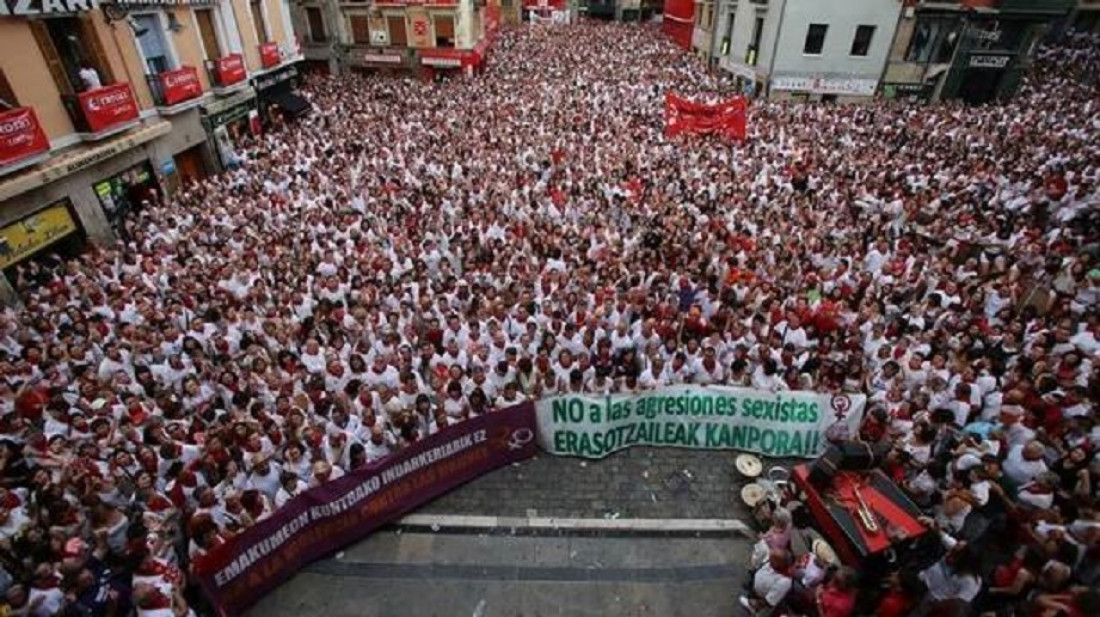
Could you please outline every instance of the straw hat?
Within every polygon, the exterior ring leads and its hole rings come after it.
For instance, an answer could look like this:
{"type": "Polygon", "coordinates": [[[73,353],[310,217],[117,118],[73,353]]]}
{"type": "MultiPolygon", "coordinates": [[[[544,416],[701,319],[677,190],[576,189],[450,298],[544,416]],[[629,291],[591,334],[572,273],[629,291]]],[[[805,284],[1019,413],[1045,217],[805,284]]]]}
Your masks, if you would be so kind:
{"type": "Polygon", "coordinates": [[[739,473],[745,477],[754,478],[759,477],[763,470],[763,466],[761,460],[756,456],[749,454],[739,454],[735,460],[735,466],[739,473]]]}
{"type": "Polygon", "coordinates": [[[760,485],[753,482],[742,487],[741,492],[741,497],[744,503],[750,507],[753,507],[766,498],[766,490],[760,485]]]}
{"type": "Polygon", "coordinates": [[[818,561],[825,565],[834,565],[838,563],[837,555],[830,545],[824,539],[819,538],[812,540],[811,549],[818,561]]]}

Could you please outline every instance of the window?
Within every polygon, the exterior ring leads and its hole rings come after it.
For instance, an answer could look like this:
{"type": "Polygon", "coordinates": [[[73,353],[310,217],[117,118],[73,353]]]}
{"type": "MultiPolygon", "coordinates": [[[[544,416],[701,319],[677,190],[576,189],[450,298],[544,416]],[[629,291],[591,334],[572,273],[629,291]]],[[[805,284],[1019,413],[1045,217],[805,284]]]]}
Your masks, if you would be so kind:
{"type": "Polygon", "coordinates": [[[824,24],[810,24],[806,36],[804,44],[803,54],[810,55],[820,55],[823,49],[828,26],[824,24]]]}
{"type": "Polygon", "coordinates": [[[438,47],[454,47],[455,43],[454,24],[454,17],[450,15],[436,16],[434,20],[435,36],[435,45],[438,47]]]}
{"type": "Polygon", "coordinates": [[[1,68],[0,71],[0,111],[5,111],[19,106],[18,102],[13,91],[1,68]]]}
{"type": "Polygon", "coordinates": [[[872,25],[859,25],[857,29],[851,45],[850,55],[854,56],[867,57],[876,27],[872,25]]]}
{"type": "Polygon", "coordinates": [[[77,17],[61,17],[29,21],[35,40],[47,64],[52,78],[62,94],[73,94],[113,83],[113,75],[89,15],[77,17]]]}
{"type": "Polygon", "coordinates": [[[726,31],[722,43],[720,55],[725,56],[729,54],[732,37],[735,21],[737,6],[733,4],[729,9],[726,31]]]}
{"type": "Polygon", "coordinates": [[[754,22],[753,31],[751,42],[746,55],[746,64],[750,66],[756,66],[758,59],[758,53],[760,48],[764,23],[764,16],[757,15],[754,22]]]}
{"type": "Polygon", "coordinates": [[[305,7],[311,41],[316,42],[325,42],[327,38],[325,30],[323,16],[320,8],[314,7],[305,7]]]}
{"type": "Polygon", "coordinates": [[[256,32],[257,39],[259,43],[266,43],[270,40],[267,33],[267,27],[264,18],[264,14],[262,0],[250,0],[250,8],[256,32]]]}
{"type": "Polygon", "coordinates": [[[950,62],[957,44],[959,23],[955,18],[943,19],[934,18],[919,20],[915,28],[905,58],[907,62],[922,63],[943,63],[950,62]]]}
{"type": "Polygon", "coordinates": [[[221,57],[221,51],[217,36],[217,30],[215,26],[213,9],[195,9],[195,15],[201,40],[204,48],[205,58],[213,60],[221,57]]]}
{"type": "Polygon", "coordinates": [[[370,44],[370,33],[369,20],[366,15],[357,14],[353,14],[349,16],[352,33],[353,43],[359,45],[366,45],[370,44]]]}
{"type": "Polygon", "coordinates": [[[386,17],[389,34],[390,45],[397,47],[407,47],[408,43],[407,38],[405,19],[404,16],[395,16],[391,15],[386,17]]]}
{"type": "Polygon", "coordinates": [[[154,75],[165,72],[173,68],[161,24],[158,14],[140,14],[132,16],[135,24],[134,33],[146,64],[146,73],[154,75]]]}

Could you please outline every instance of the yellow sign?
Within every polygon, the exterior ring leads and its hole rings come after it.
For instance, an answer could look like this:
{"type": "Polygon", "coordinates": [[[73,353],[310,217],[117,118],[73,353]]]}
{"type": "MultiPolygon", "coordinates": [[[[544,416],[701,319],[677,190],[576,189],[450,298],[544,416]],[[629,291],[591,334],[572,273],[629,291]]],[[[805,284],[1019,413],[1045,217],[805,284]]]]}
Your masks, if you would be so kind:
{"type": "Polygon", "coordinates": [[[73,220],[64,202],[49,207],[0,230],[0,269],[6,268],[33,254],[77,229],[76,224],[73,220]]]}

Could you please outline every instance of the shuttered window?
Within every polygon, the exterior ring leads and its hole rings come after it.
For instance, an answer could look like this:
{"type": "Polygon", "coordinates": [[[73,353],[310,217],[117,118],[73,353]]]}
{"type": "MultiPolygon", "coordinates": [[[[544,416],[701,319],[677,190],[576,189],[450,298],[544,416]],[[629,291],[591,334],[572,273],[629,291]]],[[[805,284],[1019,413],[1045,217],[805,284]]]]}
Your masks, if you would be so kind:
{"type": "Polygon", "coordinates": [[[388,28],[391,45],[397,47],[407,47],[408,43],[406,29],[405,20],[403,16],[387,16],[386,20],[388,28]]]}
{"type": "Polygon", "coordinates": [[[325,29],[323,16],[320,8],[312,7],[307,7],[306,12],[309,28],[310,38],[312,42],[325,42],[327,39],[325,29]]]}
{"type": "Polygon", "coordinates": [[[222,56],[218,42],[212,9],[195,9],[195,15],[204,49],[206,59],[214,60],[222,56]]]}
{"type": "Polygon", "coordinates": [[[351,15],[349,18],[352,32],[353,42],[360,45],[366,45],[370,44],[370,35],[369,20],[367,16],[363,15],[351,15]]]}
{"type": "Polygon", "coordinates": [[[435,43],[437,47],[455,47],[454,20],[453,15],[436,15],[434,21],[435,35],[436,39],[435,43]]]}
{"type": "Polygon", "coordinates": [[[250,0],[250,7],[255,29],[257,38],[260,43],[266,43],[270,41],[267,31],[266,23],[264,19],[262,0],[250,0]]]}

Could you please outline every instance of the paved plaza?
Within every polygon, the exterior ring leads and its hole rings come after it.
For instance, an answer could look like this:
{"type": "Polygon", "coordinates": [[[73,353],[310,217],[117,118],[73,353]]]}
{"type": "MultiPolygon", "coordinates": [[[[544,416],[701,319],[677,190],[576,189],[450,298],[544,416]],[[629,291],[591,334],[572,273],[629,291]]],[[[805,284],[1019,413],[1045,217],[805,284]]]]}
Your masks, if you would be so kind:
{"type": "Polygon", "coordinates": [[[733,468],[734,453],[637,448],[595,462],[543,455],[483,476],[420,509],[403,524],[391,526],[333,556],[314,563],[251,609],[250,616],[303,615],[393,617],[526,617],[590,615],[708,616],[733,614],[752,541],[743,534],[723,529],[732,521],[748,521],[748,513],[737,497],[742,483],[733,468]],[[527,522],[558,517],[566,521],[577,519],[595,520],[606,529],[576,529],[567,524],[530,527],[527,522]],[[501,516],[499,525],[468,527],[465,521],[501,516]],[[632,522],[645,519],[646,530],[631,530],[632,522]],[[661,524],[661,519],[675,519],[675,527],[661,524]]]}

